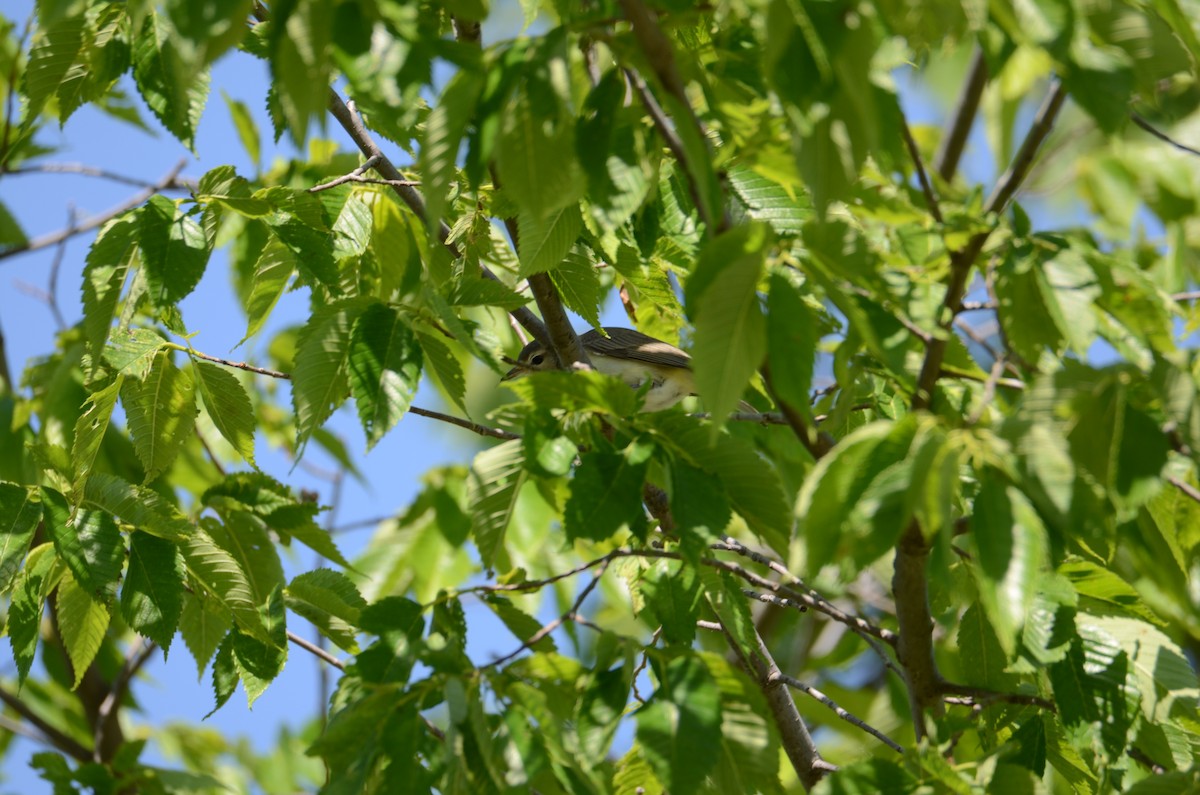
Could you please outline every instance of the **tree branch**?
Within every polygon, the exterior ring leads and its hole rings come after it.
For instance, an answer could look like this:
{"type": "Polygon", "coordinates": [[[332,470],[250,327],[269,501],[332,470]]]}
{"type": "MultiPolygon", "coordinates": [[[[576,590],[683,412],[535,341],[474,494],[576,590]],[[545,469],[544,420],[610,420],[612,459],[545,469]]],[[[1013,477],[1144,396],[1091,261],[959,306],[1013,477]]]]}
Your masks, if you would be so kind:
{"type": "Polygon", "coordinates": [[[944,219],[941,212],[938,198],[930,181],[922,158],[916,142],[912,135],[907,119],[901,113],[901,130],[904,141],[915,169],[930,213],[938,224],[944,224],[944,219]]]}
{"type": "Polygon", "coordinates": [[[100,705],[96,717],[93,736],[93,759],[97,762],[105,761],[100,757],[101,749],[106,746],[105,737],[110,727],[117,719],[117,711],[127,691],[132,680],[146,663],[158,647],[153,641],[145,640],[137,651],[131,648],[124,666],[112,683],[109,691],[100,705]]]}
{"type": "Polygon", "coordinates": [[[165,183],[157,183],[150,180],[125,175],[77,162],[66,162],[62,163],[47,163],[0,169],[0,175],[61,174],[91,176],[136,187],[158,191],[169,190],[192,190],[196,185],[195,181],[175,178],[165,183]]]}
{"type": "Polygon", "coordinates": [[[1200,150],[1187,145],[1175,140],[1155,127],[1146,119],[1135,111],[1131,111],[1130,116],[1135,125],[1160,140],[1185,153],[1200,156],[1200,150]]]}
{"type": "Polygon", "coordinates": [[[959,98],[956,104],[956,111],[952,122],[935,158],[934,169],[942,179],[948,182],[954,177],[977,113],[983,90],[988,80],[988,70],[982,49],[977,47],[959,98]]]}
{"type": "Polygon", "coordinates": [[[830,709],[840,718],[870,734],[898,753],[904,753],[904,748],[881,732],[847,711],[818,689],[790,676],[780,673],[778,679],[789,686],[805,693],[830,709]]]}
{"type": "Polygon", "coordinates": [[[345,671],[345,666],[343,662],[318,646],[289,630],[287,633],[287,637],[290,642],[310,653],[322,661],[340,670],[345,671]]]}
{"type": "Polygon", "coordinates": [[[15,695],[0,686],[0,700],[16,712],[27,722],[37,729],[52,746],[81,763],[89,763],[93,761],[92,753],[78,742],[53,726],[36,713],[15,695]]]}
{"type": "Polygon", "coordinates": [[[181,160],[162,179],[117,206],[72,225],[62,230],[29,240],[22,244],[12,246],[0,251],[0,260],[23,253],[37,250],[57,244],[74,236],[94,229],[129,210],[138,207],[151,197],[172,184],[187,163],[187,158],[181,160]]]}

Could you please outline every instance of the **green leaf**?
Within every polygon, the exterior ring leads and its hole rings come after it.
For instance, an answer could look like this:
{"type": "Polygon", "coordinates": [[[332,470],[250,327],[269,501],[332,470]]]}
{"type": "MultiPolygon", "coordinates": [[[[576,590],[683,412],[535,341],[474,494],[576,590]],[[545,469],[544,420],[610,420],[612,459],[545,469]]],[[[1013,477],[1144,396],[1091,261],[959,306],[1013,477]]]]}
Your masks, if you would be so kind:
{"type": "Polygon", "coordinates": [[[240,344],[259,332],[285,290],[289,281],[296,270],[296,254],[276,237],[272,237],[262,252],[256,264],[250,294],[245,304],[248,325],[247,330],[240,344]]]}
{"type": "Polygon", "coordinates": [[[286,582],[278,550],[264,522],[258,517],[243,511],[233,511],[226,517],[223,523],[207,517],[201,518],[200,527],[223,549],[234,559],[246,578],[254,603],[260,607],[266,603],[271,593],[286,582]]]}
{"type": "Polygon", "coordinates": [[[587,247],[577,245],[568,252],[558,267],[550,271],[550,276],[566,307],[579,315],[594,328],[600,328],[600,307],[604,296],[597,267],[589,256],[587,247]]]}
{"type": "Polygon", "coordinates": [[[525,210],[518,214],[518,254],[520,261],[519,278],[525,278],[533,274],[550,271],[558,267],[574,244],[584,224],[577,205],[569,205],[541,217],[525,210]]]}
{"type": "Polygon", "coordinates": [[[344,574],[323,568],[301,574],[294,578],[286,588],[285,599],[288,608],[317,626],[325,637],[347,652],[356,654],[359,650],[356,635],[362,609],[368,605],[353,583],[344,574]]]}
{"type": "Polygon", "coordinates": [[[232,98],[222,91],[222,96],[227,106],[239,140],[256,168],[261,167],[261,148],[259,131],[252,115],[246,105],[240,101],[232,98]]]}
{"type": "Polygon", "coordinates": [[[1003,692],[1013,687],[1015,677],[1005,671],[1009,660],[992,625],[988,620],[986,612],[978,602],[970,606],[964,613],[958,627],[957,640],[963,674],[969,683],[1003,692]]]}
{"type": "Polygon", "coordinates": [[[182,212],[176,203],[160,195],[154,195],[139,212],[139,243],[143,257],[144,270],[149,286],[149,298],[159,309],[175,305],[193,291],[203,275],[211,252],[211,247],[203,230],[195,220],[182,212]]]}
{"type": "Polygon", "coordinates": [[[168,351],[160,351],[154,355],[149,371],[143,380],[127,380],[122,389],[122,397],[135,450],[146,472],[145,482],[149,482],[167,469],[193,429],[196,414],[194,381],[188,372],[175,366],[168,351]]]}
{"type": "Polygon", "coordinates": [[[250,582],[246,573],[230,553],[218,545],[206,532],[198,528],[180,543],[180,549],[192,580],[206,598],[211,599],[223,609],[243,631],[265,642],[271,641],[262,622],[250,582]]]}
{"type": "Polygon", "coordinates": [[[131,538],[127,575],[121,589],[120,602],[122,616],[132,629],[168,651],[182,615],[184,591],[184,564],[176,544],[144,532],[133,532],[131,538]]]}
{"type": "Polygon", "coordinates": [[[85,502],[102,509],[130,525],[164,539],[178,542],[192,534],[194,526],[174,506],[167,502],[156,491],[131,484],[110,473],[93,472],[86,482],[83,495],[85,502]]]}
{"type": "Polygon", "coordinates": [[[244,633],[235,630],[232,634],[235,661],[246,692],[249,706],[261,695],[282,670],[287,658],[288,647],[286,624],[286,614],[282,590],[283,586],[279,583],[265,600],[260,611],[262,623],[268,634],[269,641],[263,641],[244,633]]]}
{"type": "Polygon", "coordinates": [[[654,562],[643,575],[641,586],[646,597],[648,607],[662,629],[663,637],[668,644],[679,644],[690,647],[696,636],[696,622],[699,617],[701,598],[700,581],[693,566],[683,561],[659,560],[654,562]]]}
{"type": "Polygon", "coordinates": [[[209,717],[224,705],[233,694],[239,681],[238,671],[234,658],[233,647],[236,631],[227,634],[220,642],[213,665],[212,677],[215,700],[214,708],[205,718],[209,717]]]}
{"type": "Polygon", "coordinates": [[[437,103],[432,107],[425,125],[424,137],[419,156],[420,170],[423,177],[422,192],[426,200],[426,220],[430,229],[436,229],[444,214],[447,203],[447,194],[456,173],[457,157],[462,139],[474,112],[484,83],[484,75],[475,69],[465,68],[457,70],[447,82],[437,103]]]}
{"type": "Polygon", "coordinates": [[[232,618],[214,600],[184,592],[183,607],[179,622],[180,634],[196,662],[198,679],[202,677],[209,661],[232,626],[232,618]]]}
{"type": "Polygon", "coordinates": [[[297,438],[297,459],[301,455],[309,438],[332,414],[335,408],[343,403],[349,393],[346,370],[350,354],[352,328],[356,320],[369,304],[367,299],[349,298],[317,310],[298,335],[294,369],[292,374],[293,400],[296,416],[297,438]]]}
{"type": "Polygon", "coordinates": [[[503,189],[517,204],[521,212],[542,218],[577,201],[583,191],[585,181],[575,156],[574,132],[562,98],[552,86],[530,78],[513,96],[501,115],[501,126],[496,152],[496,164],[503,189]]]}
{"type": "Polygon", "coordinates": [[[468,480],[468,503],[471,507],[472,532],[484,566],[504,570],[508,556],[504,546],[506,532],[514,511],[520,491],[527,478],[524,466],[524,452],[521,440],[509,440],[476,455],[468,480]]]}
{"type": "Polygon", "coordinates": [[[130,266],[136,256],[140,213],[132,212],[118,217],[104,225],[88,252],[83,273],[82,299],[84,316],[83,325],[90,352],[97,363],[100,351],[104,349],[116,312],[118,303],[130,266]]]}
{"type": "Polygon", "coordinates": [[[334,29],[333,6],[321,0],[292,0],[272,7],[270,35],[271,56],[268,60],[272,70],[273,84],[289,131],[297,144],[304,143],[309,122],[325,113],[328,104],[331,60],[329,55],[334,29]]]}
{"type": "Polygon", "coordinates": [[[41,496],[44,507],[45,529],[56,550],[78,582],[90,595],[106,604],[116,596],[116,586],[124,563],[125,549],[123,537],[112,516],[103,511],[80,509],[73,514],[64,496],[51,488],[42,486],[41,496]]]}
{"type": "Polygon", "coordinates": [[[195,192],[196,200],[201,203],[212,203],[222,208],[226,208],[246,218],[263,218],[275,212],[275,207],[265,196],[265,191],[254,191],[248,181],[238,174],[232,165],[222,165],[209,170],[200,180],[195,192]]]}
{"type": "Polygon", "coordinates": [[[768,300],[767,333],[769,345],[769,362],[772,387],[782,400],[787,402],[807,420],[810,428],[816,426],[812,420],[811,401],[812,380],[820,337],[818,322],[813,309],[806,303],[800,291],[783,271],[771,274],[768,300]]]}
{"type": "Polygon", "coordinates": [[[576,723],[583,758],[596,759],[607,757],[616,731],[625,711],[631,683],[627,667],[618,667],[613,669],[596,671],[579,699],[576,723]]]}
{"type": "MultiPolygon", "coordinates": [[[[692,357],[697,390],[714,418],[724,418],[735,408],[751,377],[763,363],[767,352],[767,329],[757,292],[757,286],[770,236],[766,226],[755,224],[739,227],[711,241],[703,250],[687,286],[687,306],[696,327],[692,357]]],[[[714,422],[712,433],[716,435],[721,423],[714,422]]]]}
{"type": "Polygon", "coordinates": [[[793,520],[778,473],[761,457],[750,443],[725,431],[720,432],[714,439],[707,424],[689,416],[671,413],[660,413],[649,417],[656,431],[657,441],[665,448],[679,455],[690,465],[717,476],[734,509],[745,519],[750,528],[781,554],[786,555],[792,532],[793,520]]]}
{"type": "Polygon", "coordinates": [[[167,341],[156,331],[151,329],[125,329],[115,331],[103,351],[103,359],[121,374],[141,380],[145,379],[154,360],[154,356],[167,345],[167,341]]]}
{"type": "MultiPolygon", "coordinates": [[[[913,422],[893,423],[881,421],[859,428],[841,440],[830,453],[820,459],[809,473],[798,495],[795,509],[808,550],[807,563],[814,571],[842,556],[862,559],[882,554],[881,544],[874,544],[867,555],[861,549],[864,533],[871,529],[871,523],[881,519],[879,502],[863,501],[863,497],[877,480],[882,483],[889,473],[899,472],[913,437],[915,426],[913,422]]],[[[893,502],[903,502],[911,476],[893,485],[893,502]]],[[[904,522],[896,523],[894,515],[886,515],[897,535],[904,522]]]]}
{"type": "Polygon", "coordinates": [[[793,193],[782,185],[756,172],[751,168],[744,165],[736,165],[726,171],[727,178],[737,200],[743,205],[745,212],[751,219],[768,224],[777,235],[800,235],[805,223],[813,219],[813,208],[806,196],[793,193]]]}
{"type": "Polygon", "coordinates": [[[1034,507],[1017,489],[1007,484],[1001,475],[988,468],[980,476],[981,485],[972,511],[971,536],[976,550],[972,572],[978,578],[980,602],[994,627],[999,641],[1006,654],[1012,656],[1027,614],[1032,606],[1046,568],[1048,540],[1045,529],[1034,507]]]}
{"type": "Polygon", "coordinates": [[[125,376],[118,376],[113,382],[103,389],[91,394],[76,424],[71,458],[74,465],[74,477],[72,483],[72,500],[77,503],[82,495],[83,485],[94,464],[97,453],[108,429],[118,394],[125,376]]]}
{"type": "Polygon", "coordinates": [[[24,246],[29,240],[22,229],[20,224],[4,203],[0,201],[0,247],[6,248],[24,246]]]}
{"type": "Polygon", "coordinates": [[[564,509],[563,526],[568,540],[585,539],[600,541],[607,539],[626,526],[637,537],[644,539],[647,529],[644,509],[642,503],[642,489],[654,445],[642,440],[635,440],[619,452],[596,451],[582,454],[571,483],[571,492],[564,509]]]}
{"type": "MultiPolygon", "coordinates": [[[[721,741],[719,762],[710,779],[716,791],[778,793],[782,791],[779,779],[780,744],[768,718],[769,711],[762,692],[747,674],[717,654],[703,651],[700,655],[717,684],[721,699],[721,741]]],[[[747,600],[740,598],[744,606],[747,600]]]]}
{"type": "Polygon", "coordinates": [[[349,354],[349,383],[370,450],[402,417],[408,409],[419,385],[423,356],[415,335],[397,310],[381,303],[369,307],[359,316],[353,328],[349,354]]]}
{"type": "Polygon", "coordinates": [[[450,349],[441,339],[417,328],[416,334],[423,353],[423,358],[428,367],[426,372],[431,375],[448,398],[465,412],[465,380],[461,365],[450,349]]]}
{"type": "Polygon", "coordinates": [[[26,556],[35,531],[43,515],[40,497],[37,491],[11,483],[0,482],[0,593],[6,593],[10,590],[26,556]]]}
{"type": "Polygon", "coordinates": [[[662,784],[657,778],[640,744],[635,742],[623,758],[618,762],[613,778],[614,795],[663,795],[665,791],[662,784]]]}
{"type": "Polygon", "coordinates": [[[19,570],[15,581],[7,617],[7,629],[17,669],[19,682],[24,682],[32,665],[40,632],[42,613],[47,594],[56,584],[63,572],[51,544],[47,543],[34,548],[28,556],[25,567],[19,570]]]}
{"type": "Polygon", "coordinates": [[[39,30],[40,39],[30,51],[28,64],[25,70],[23,92],[29,102],[27,113],[31,119],[40,114],[47,100],[52,96],[57,98],[60,125],[64,124],[73,113],[85,100],[90,65],[89,58],[91,49],[94,44],[92,31],[85,15],[80,15],[63,19],[48,27],[39,30]]]}
{"type": "Polygon", "coordinates": [[[56,608],[58,630],[74,672],[73,687],[78,687],[101,646],[110,621],[110,615],[104,604],[95,598],[68,573],[59,584],[56,608]]]}
{"type": "Polygon", "coordinates": [[[207,413],[220,433],[251,466],[255,466],[254,447],[255,417],[250,400],[240,382],[234,375],[216,365],[193,359],[193,365],[196,375],[196,383],[207,413]]]}
{"type": "Polygon", "coordinates": [[[133,43],[134,78],[139,92],[150,109],[166,128],[190,149],[194,149],[195,132],[207,98],[209,83],[207,71],[196,75],[190,64],[186,63],[177,46],[174,32],[166,19],[151,11],[147,15],[133,43]]]}
{"type": "Polygon", "coordinates": [[[697,753],[697,749],[716,748],[720,741],[721,714],[720,695],[713,677],[698,656],[689,654],[673,659],[660,670],[661,685],[649,703],[637,712],[637,739],[657,776],[672,795],[687,795],[700,791],[705,777],[716,765],[717,757],[710,753],[697,753]]]}

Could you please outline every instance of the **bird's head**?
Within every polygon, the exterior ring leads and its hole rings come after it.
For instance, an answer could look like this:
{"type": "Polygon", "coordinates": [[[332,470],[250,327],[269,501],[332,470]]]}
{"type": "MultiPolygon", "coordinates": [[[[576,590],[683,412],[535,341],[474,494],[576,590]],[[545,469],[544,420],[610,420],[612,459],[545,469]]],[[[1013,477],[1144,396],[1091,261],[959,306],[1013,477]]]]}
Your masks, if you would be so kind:
{"type": "Polygon", "coordinates": [[[523,347],[518,356],[515,365],[502,377],[501,381],[508,381],[523,377],[535,372],[557,369],[557,360],[553,353],[547,350],[540,341],[534,340],[523,347]]]}

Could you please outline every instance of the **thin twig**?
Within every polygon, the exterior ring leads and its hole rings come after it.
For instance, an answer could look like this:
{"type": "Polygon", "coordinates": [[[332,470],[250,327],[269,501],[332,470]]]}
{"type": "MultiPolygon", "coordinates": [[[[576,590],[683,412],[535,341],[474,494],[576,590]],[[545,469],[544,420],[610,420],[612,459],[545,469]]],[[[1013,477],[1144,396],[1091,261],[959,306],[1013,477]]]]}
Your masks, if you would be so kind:
{"type": "Polygon", "coordinates": [[[115,207],[86,219],[68,229],[61,230],[6,248],[0,252],[1,259],[55,245],[69,238],[96,228],[127,211],[137,207],[172,183],[188,162],[185,157],[179,161],[173,169],[158,182],[115,207]]]}
{"type": "Polygon", "coordinates": [[[981,418],[983,413],[994,400],[997,385],[1001,379],[1001,374],[1005,369],[1006,359],[1003,355],[993,361],[991,369],[978,403],[966,421],[966,427],[971,427],[977,424],[981,418]]]}
{"type": "Polygon", "coordinates": [[[791,687],[801,691],[823,704],[835,713],[838,717],[870,734],[898,753],[904,753],[904,748],[881,732],[847,711],[818,689],[786,674],[779,673],[776,678],[791,687]]]}
{"type": "Polygon", "coordinates": [[[77,162],[66,162],[62,163],[45,163],[0,169],[0,175],[61,174],[91,176],[131,186],[159,191],[170,190],[191,190],[197,184],[190,180],[176,178],[166,183],[160,183],[137,177],[133,177],[77,162]]]}
{"type": "Polygon", "coordinates": [[[307,192],[313,193],[329,189],[361,177],[378,163],[382,155],[380,154],[375,154],[370,156],[360,165],[348,173],[328,182],[316,185],[307,189],[307,192]]]}
{"type": "MultiPolygon", "coordinates": [[[[58,303],[58,289],[59,275],[66,250],[67,239],[65,236],[56,248],[48,278],[48,304],[59,331],[66,328],[65,320],[58,303]]],[[[67,214],[68,216],[66,229],[68,237],[74,228],[76,220],[76,209],[73,203],[68,202],[67,214]]]]}
{"type": "Polygon", "coordinates": [[[926,170],[918,145],[912,135],[907,119],[901,115],[901,132],[907,149],[912,160],[930,213],[938,224],[944,224],[944,219],[941,212],[938,198],[926,170]]]}
{"type": "Polygon", "coordinates": [[[307,651],[326,663],[340,670],[344,670],[345,666],[343,662],[328,652],[289,630],[287,633],[288,640],[297,646],[307,651]]]}
{"type": "Polygon", "coordinates": [[[93,761],[102,762],[101,752],[105,745],[104,738],[111,721],[116,720],[116,711],[128,690],[130,683],[159,647],[155,642],[145,639],[139,649],[131,648],[121,671],[113,681],[109,691],[100,705],[94,721],[93,748],[93,761]]]}
{"type": "Polygon", "coordinates": [[[954,118],[935,158],[934,169],[942,179],[948,182],[954,177],[977,113],[981,98],[988,79],[988,70],[982,49],[976,48],[963,89],[957,102],[954,118]]]}
{"type": "Polygon", "coordinates": [[[457,426],[473,432],[482,436],[504,440],[509,440],[523,438],[518,434],[487,426],[443,413],[414,406],[410,406],[408,412],[457,426]]]}
{"type": "Polygon", "coordinates": [[[646,704],[646,699],[642,697],[639,691],[637,680],[640,674],[648,665],[648,658],[649,650],[657,644],[662,632],[661,624],[653,633],[649,643],[644,648],[640,661],[632,672],[631,683],[632,691],[634,698],[642,704],[646,704]]]}
{"type": "Polygon", "coordinates": [[[565,622],[572,620],[576,620],[583,603],[599,583],[608,566],[606,561],[594,575],[592,580],[584,587],[570,608],[560,616],[544,625],[517,648],[513,652],[480,666],[480,670],[499,666],[512,659],[525,650],[531,648],[554,631],[565,622]]]}
{"type": "Polygon", "coordinates": [[[1175,476],[1169,476],[1167,479],[1169,483],[1175,487],[1185,495],[1194,501],[1200,504],[1200,490],[1188,483],[1175,476]]]}
{"type": "Polygon", "coordinates": [[[251,365],[245,362],[237,362],[206,354],[191,348],[168,343],[167,346],[184,352],[192,356],[228,367],[254,373],[272,378],[284,380],[291,380],[291,374],[251,365]]]}
{"type": "Polygon", "coordinates": [[[1135,111],[1131,111],[1130,116],[1135,125],[1162,141],[1183,152],[1194,155],[1200,156],[1200,150],[1175,140],[1158,129],[1146,119],[1135,111]]]}
{"type": "Polygon", "coordinates": [[[20,715],[27,722],[37,729],[53,747],[82,763],[89,763],[93,762],[92,753],[78,742],[53,726],[36,713],[18,697],[10,693],[5,688],[0,688],[0,700],[20,715]]]}

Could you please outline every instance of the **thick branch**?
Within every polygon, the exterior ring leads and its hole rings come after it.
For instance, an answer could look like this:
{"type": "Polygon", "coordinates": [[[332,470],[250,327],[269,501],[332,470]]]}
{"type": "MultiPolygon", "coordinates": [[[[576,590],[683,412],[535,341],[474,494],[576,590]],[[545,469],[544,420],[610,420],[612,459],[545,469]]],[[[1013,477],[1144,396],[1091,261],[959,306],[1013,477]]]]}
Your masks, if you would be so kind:
{"type": "Polygon", "coordinates": [[[187,159],[182,159],[162,179],[136,194],[120,204],[105,211],[53,233],[29,240],[22,244],[12,246],[0,251],[0,260],[22,253],[52,246],[79,234],[92,230],[127,211],[139,206],[152,196],[174,184],[177,177],[187,163],[187,159]]]}
{"type": "Polygon", "coordinates": [[[988,80],[988,71],[982,50],[977,48],[972,60],[969,72],[956,106],[956,111],[948,133],[943,139],[939,150],[935,158],[934,169],[943,180],[950,181],[954,177],[977,113],[983,90],[988,80]]]}

